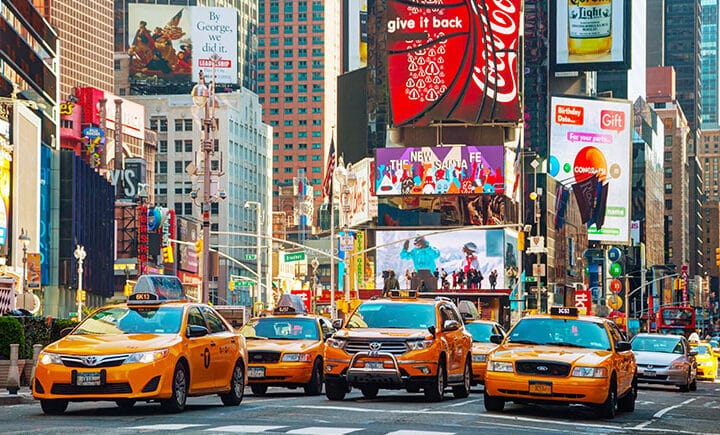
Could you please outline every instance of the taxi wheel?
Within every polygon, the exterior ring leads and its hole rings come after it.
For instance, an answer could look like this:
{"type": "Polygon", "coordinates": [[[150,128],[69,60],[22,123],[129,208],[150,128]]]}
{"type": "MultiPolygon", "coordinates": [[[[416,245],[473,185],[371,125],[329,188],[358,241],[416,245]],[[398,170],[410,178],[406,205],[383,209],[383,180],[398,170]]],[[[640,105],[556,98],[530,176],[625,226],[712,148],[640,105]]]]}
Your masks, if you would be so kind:
{"type": "Polygon", "coordinates": [[[182,362],[179,362],[176,367],[172,380],[172,396],[168,399],[164,399],[160,402],[163,409],[169,412],[174,413],[182,412],[185,409],[188,391],[188,383],[187,370],[185,366],[182,362]]]}
{"type": "Polygon", "coordinates": [[[323,384],[322,373],[322,363],[319,359],[315,361],[313,366],[312,375],[309,383],[304,386],[304,391],[306,395],[318,395],[322,393],[323,384]]]}
{"type": "Polygon", "coordinates": [[[484,406],[487,411],[501,412],[504,408],[505,400],[499,397],[490,396],[485,389],[484,394],[484,406]]]}
{"type": "Polygon", "coordinates": [[[617,408],[618,404],[617,394],[617,390],[615,378],[613,377],[611,381],[606,400],[603,404],[599,406],[598,411],[598,417],[606,419],[613,419],[616,415],[617,408]]]}
{"type": "Polygon", "coordinates": [[[66,410],[69,402],[67,400],[57,399],[41,399],[41,407],[44,413],[50,415],[59,415],[63,414],[66,410]]]}
{"type": "Polygon", "coordinates": [[[118,399],[120,400],[116,400],[116,404],[119,408],[127,410],[127,409],[131,409],[135,404],[137,400],[131,399],[118,399]]]}
{"type": "Polygon", "coordinates": [[[264,384],[256,384],[250,386],[252,391],[254,395],[260,396],[265,395],[268,389],[268,385],[264,384]]]}
{"type": "Polygon", "coordinates": [[[374,386],[370,385],[372,386],[368,386],[362,387],[360,389],[362,394],[364,398],[369,399],[373,399],[377,397],[379,391],[379,387],[378,386],[374,386]]]}
{"type": "Polygon", "coordinates": [[[634,412],[635,408],[636,399],[638,394],[637,379],[638,378],[634,378],[632,382],[630,390],[618,401],[618,410],[624,412],[634,412]]]}
{"type": "Polygon", "coordinates": [[[456,398],[465,398],[470,395],[472,375],[471,361],[470,357],[466,358],[466,363],[463,375],[463,384],[459,386],[453,386],[453,396],[456,398]]]}
{"type": "Polygon", "coordinates": [[[325,381],[325,387],[326,397],[330,400],[336,401],[340,401],[344,399],[348,391],[347,385],[342,381],[325,381]]]}
{"type": "Polygon", "coordinates": [[[235,366],[232,375],[230,385],[230,392],[222,394],[220,396],[222,403],[226,406],[237,406],[242,402],[245,386],[245,371],[242,362],[238,361],[235,366]]]}
{"type": "Polygon", "coordinates": [[[428,384],[424,389],[424,393],[426,401],[431,402],[439,402],[443,400],[446,380],[446,376],[444,360],[441,359],[438,363],[438,369],[435,378],[432,383],[428,384]]]}

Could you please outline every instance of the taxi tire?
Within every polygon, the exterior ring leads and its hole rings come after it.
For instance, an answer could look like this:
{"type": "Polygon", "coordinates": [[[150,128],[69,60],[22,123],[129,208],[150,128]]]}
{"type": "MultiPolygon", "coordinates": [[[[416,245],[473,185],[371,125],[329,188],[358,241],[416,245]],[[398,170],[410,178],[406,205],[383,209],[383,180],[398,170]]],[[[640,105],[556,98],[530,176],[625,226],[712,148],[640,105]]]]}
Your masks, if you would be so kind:
{"type": "Polygon", "coordinates": [[[63,414],[66,410],[68,406],[68,400],[58,399],[40,399],[41,407],[44,413],[48,415],[59,415],[63,414]]]}
{"type": "Polygon", "coordinates": [[[469,355],[466,359],[466,363],[465,368],[463,374],[463,385],[453,386],[452,390],[454,398],[460,399],[468,397],[470,395],[472,375],[471,358],[469,355]]]}
{"type": "Polygon", "coordinates": [[[230,391],[219,395],[224,406],[236,406],[241,403],[244,395],[245,383],[245,374],[244,367],[241,361],[237,361],[233,370],[230,381],[230,391]]]}
{"type": "Polygon", "coordinates": [[[186,404],[188,393],[188,371],[186,367],[182,362],[178,362],[175,369],[172,379],[172,394],[170,398],[161,400],[161,405],[164,410],[171,413],[178,413],[184,411],[186,404]]]}
{"type": "Polygon", "coordinates": [[[634,378],[632,382],[630,390],[623,397],[618,400],[618,410],[622,412],[634,412],[635,408],[636,401],[638,393],[637,378],[634,378]]]}
{"type": "Polygon", "coordinates": [[[600,405],[597,410],[597,413],[600,418],[607,419],[613,419],[615,418],[618,406],[617,389],[616,382],[614,376],[611,379],[610,387],[609,388],[607,397],[604,403],[600,405]]]}
{"type": "Polygon", "coordinates": [[[132,399],[119,399],[115,401],[115,402],[118,407],[124,410],[128,410],[132,408],[136,404],[136,400],[132,399]]]}
{"type": "Polygon", "coordinates": [[[318,395],[322,393],[323,384],[322,373],[322,362],[318,359],[313,363],[312,375],[310,381],[304,387],[304,391],[306,395],[318,395]]]}
{"type": "Polygon", "coordinates": [[[375,399],[377,396],[379,391],[379,387],[377,386],[366,386],[360,388],[362,394],[365,399],[375,399]]]}
{"type": "Polygon", "coordinates": [[[259,396],[265,395],[266,394],[268,389],[268,385],[264,384],[256,384],[250,386],[252,391],[254,395],[259,396]]]}
{"type": "Polygon", "coordinates": [[[348,389],[346,383],[342,381],[331,381],[325,380],[325,390],[326,396],[329,400],[336,401],[340,401],[344,400],[346,393],[347,395],[348,389]]]}
{"type": "Polygon", "coordinates": [[[441,402],[444,397],[444,388],[445,390],[447,376],[446,375],[444,360],[442,358],[438,363],[438,367],[436,375],[434,378],[433,382],[425,386],[424,391],[424,395],[427,402],[441,402]]]}
{"type": "Polygon", "coordinates": [[[505,402],[504,398],[491,396],[487,393],[487,389],[483,392],[484,406],[487,411],[500,412],[504,409],[505,402]]]}

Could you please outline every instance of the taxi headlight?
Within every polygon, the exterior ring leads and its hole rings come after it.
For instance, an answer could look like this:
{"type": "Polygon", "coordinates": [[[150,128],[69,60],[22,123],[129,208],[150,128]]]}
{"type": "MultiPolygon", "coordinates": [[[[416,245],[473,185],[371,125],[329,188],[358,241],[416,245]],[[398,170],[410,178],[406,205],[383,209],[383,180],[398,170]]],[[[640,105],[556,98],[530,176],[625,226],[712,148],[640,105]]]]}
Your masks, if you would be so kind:
{"type": "Polygon", "coordinates": [[[577,377],[582,377],[603,378],[607,377],[607,369],[603,367],[575,367],[572,372],[572,376],[577,377]]]}
{"type": "Polygon", "coordinates": [[[710,361],[701,361],[703,362],[698,362],[698,365],[701,366],[711,366],[714,364],[710,361]]]}
{"type": "Polygon", "coordinates": [[[124,364],[133,363],[151,363],[157,361],[166,357],[170,352],[166,349],[157,350],[144,352],[138,352],[131,354],[124,362],[124,364]]]}
{"type": "Polygon", "coordinates": [[[39,357],[39,363],[42,365],[59,364],[63,364],[60,355],[52,353],[44,352],[42,352],[39,357]]]}
{"type": "Polygon", "coordinates": [[[513,362],[495,361],[490,361],[488,369],[489,371],[498,372],[506,372],[513,373],[513,362]]]}
{"type": "Polygon", "coordinates": [[[312,355],[305,353],[287,353],[283,355],[281,361],[286,362],[310,362],[312,359],[312,355]]]}
{"type": "Polygon", "coordinates": [[[488,361],[487,360],[487,354],[473,354],[472,357],[472,362],[476,362],[480,363],[488,361]]]}
{"type": "Polygon", "coordinates": [[[407,344],[408,349],[412,351],[412,350],[416,350],[425,349],[431,347],[433,343],[433,340],[415,340],[413,341],[408,341],[407,344]]]}
{"type": "Polygon", "coordinates": [[[330,337],[332,338],[328,338],[326,342],[328,346],[333,347],[331,348],[343,349],[346,343],[345,339],[334,338],[330,337]]]}

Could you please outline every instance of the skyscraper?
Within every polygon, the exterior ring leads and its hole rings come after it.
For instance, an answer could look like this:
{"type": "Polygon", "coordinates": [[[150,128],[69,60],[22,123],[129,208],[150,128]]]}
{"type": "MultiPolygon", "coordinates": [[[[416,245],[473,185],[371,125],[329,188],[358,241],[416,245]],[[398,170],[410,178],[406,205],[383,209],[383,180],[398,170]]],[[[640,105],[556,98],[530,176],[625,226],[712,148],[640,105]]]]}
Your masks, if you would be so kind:
{"type": "Polygon", "coordinates": [[[718,46],[720,31],[718,24],[720,17],[720,12],[718,9],[718,0],[701,0],[702,12],[700,49],[701,71],[702,95],[701,101],[702,113],[702,128],[718,128],[718,95],[720,91],[718,87],[718,74],[719,70],[718,57],[718,46]]]}

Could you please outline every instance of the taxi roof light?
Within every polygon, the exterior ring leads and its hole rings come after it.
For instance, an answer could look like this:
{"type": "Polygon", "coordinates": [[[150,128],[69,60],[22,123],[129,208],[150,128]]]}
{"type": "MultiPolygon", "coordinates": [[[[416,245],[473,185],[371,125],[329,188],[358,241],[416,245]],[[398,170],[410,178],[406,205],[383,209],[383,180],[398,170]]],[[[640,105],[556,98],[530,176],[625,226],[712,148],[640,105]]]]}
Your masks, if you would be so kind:
{"type": "Polygon", "coordinates": [[[177,276],[171,275],[141,275],[138,279],[131,293],[128,297],[128,304],[154,304],[175,301],[187,300],[181,281],[177,276]]]}
{"type": "Polygon", "coordinates": [[[550,307],[550,315],[557,316],[565,316],[578,317],[578,307],[556,307],[550,307]]]}
{"type": "Polygon", "coordinates": [[[274,314],[307,314],[307,311],[305,305],[299,295],[289,294],[283,294],[280,299],[277,306],[274,310],[274,314]]]}

